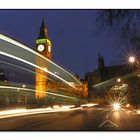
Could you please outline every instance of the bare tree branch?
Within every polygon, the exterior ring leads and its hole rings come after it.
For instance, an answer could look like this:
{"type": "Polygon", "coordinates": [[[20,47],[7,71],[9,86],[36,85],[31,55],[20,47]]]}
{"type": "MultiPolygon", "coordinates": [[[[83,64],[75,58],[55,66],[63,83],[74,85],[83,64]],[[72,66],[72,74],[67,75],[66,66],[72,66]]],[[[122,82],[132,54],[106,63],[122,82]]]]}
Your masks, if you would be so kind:
{"type": "Polygon", "coordinates": [[[97,19],[96,19],[100,24],[102,28],[110,27],[112,29],[117,28],[119,30],[121,38],[129,40],[131,44],[132,45],[138,48],[140,48],[140,16],[140,10],[126,10],[122,9],[116,10],[111,9],[107,10],[98,10],[97,15],[97,19]]]}

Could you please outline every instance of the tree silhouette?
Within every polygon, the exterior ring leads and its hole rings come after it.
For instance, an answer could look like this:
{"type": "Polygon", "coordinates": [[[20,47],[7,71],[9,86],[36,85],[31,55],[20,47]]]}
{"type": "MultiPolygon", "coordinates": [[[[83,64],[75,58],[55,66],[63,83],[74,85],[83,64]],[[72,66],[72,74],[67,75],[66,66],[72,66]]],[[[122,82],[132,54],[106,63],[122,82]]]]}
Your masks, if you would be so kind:
{"type": "Polygon", "coordinates": [[[125,39],[125,40],[129,41],[130,44],[140,49],[140,28],[139,30],[140,22],[140,10],[129,10],[119,9],[117,10],[110,9],[106,10],[98,10],[97,15],[97,19],[96,19],[100,24],[102,28],[107,27],[115,31],[116,30],[120,32],[121,38],[125,39]]]}

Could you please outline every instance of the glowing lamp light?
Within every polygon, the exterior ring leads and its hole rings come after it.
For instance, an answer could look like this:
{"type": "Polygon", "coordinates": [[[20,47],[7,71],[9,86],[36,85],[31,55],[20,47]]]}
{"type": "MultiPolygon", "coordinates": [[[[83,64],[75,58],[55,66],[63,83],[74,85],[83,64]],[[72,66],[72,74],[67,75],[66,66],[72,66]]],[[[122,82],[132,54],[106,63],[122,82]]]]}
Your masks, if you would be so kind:
{"type": "Polygon", "coordinates": [[[120,109],[120,104],[119,103],[115,103],[113,104],[113,108],[115,111],[119,111],[120,109]]]}
{"type": "Polygon", "coordinates": [[[121,79],[119,78],[118,77],[117,82],[121,82],[121,79]]]}
{"type": "Polygon", "coordinates": [[[22,85],[23,88],[27,87],[25,86],[27,85],[22,85]]]}
{"type": "Polygon", "coordinates": [[[130,106],[130,104],[126,104],[126,107],[129,108],[130,106]]]}
{"type": "Polygon", "coordinates": [[[134,63],[135,61],[135,57],[131,56],[130,58],[129,56],[129,61],[130,63],[134,63]]]}
{"type": "Polygon", "coordinates": [[[140,114],[140,110],[139,111],[138,109],[137,114],[140,114]]]}

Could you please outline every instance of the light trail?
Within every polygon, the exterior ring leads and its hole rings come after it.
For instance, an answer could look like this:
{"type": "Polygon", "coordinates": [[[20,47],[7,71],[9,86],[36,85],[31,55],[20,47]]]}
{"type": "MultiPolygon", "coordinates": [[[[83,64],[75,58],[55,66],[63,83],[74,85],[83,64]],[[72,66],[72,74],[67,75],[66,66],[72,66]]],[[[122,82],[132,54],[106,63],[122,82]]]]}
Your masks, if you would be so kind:
{"type": "MultiPolygon", "coordinates": [[[[41,108],[35,109],[24,109],[26,108],[18,109],[11,110],[1,111],[0,114],[0,119],[5,118],[15,117],[29,115],[37,114],[46,113],[52,113],[65,112],[78,110],[83,109],[83,107],[84,105],[81,107],[75,107],[75,105],[65,105],[61,106],[57,105],[52,106],[54,107],[41,108]]],[[[98,104],[84,104],[87,105],[87,107],[91,107],[91,105],[94,106],[98,104]]]]}
{"type": "Polygon", "coordinates": [[[27,64],[31,66],[39,69],[50,74],[59,79],[70,86],[76,89],[75,86],[74,86],[68,82],[57,75],[49,71],[48,70],[41,67],[28,61],[23,59],[16,56],[14,56],[10,54],[0,51],[0,54],[14,59],[22,62],[27,64]]]}
{"type": "Polygon", "coordinates": [[[69,99],[78,100],[76,98],[68,96],[55,93],[50,92],[46,92],[38,90],[37,90],[26,88],[15,87],[9,86],[0,86],[0,88],[5,89],[12,89],[16,90],[20,91],[18,90],[28,91],[35,92],[46,93],[52,95],[58,96],[66,98],[71,98],[69,99]]]}
{"type": "Polygon", "coordinates": [[[27,71],[31,73],[39,75],[43,77],[52,81],[55,81],[51,79],[50,78],[45,76],[41,74],[30,70],[17,65],[6,62],[2,61],[0,61],[0,63],[6,64],[12,66],[13,66],[20,69],[27,71]]]}
{"type": "Polygon", "coordinates": [[[98,105],[99,104],[90,103],[88,104],[82,104],[81,107],[90,107],[98,105]]]}
{"type": "MultiPolygon", "coordinates": [[[[110,79],[105,81],[92,86],[92,88],[100,88],[101,86],[114,85],[116,83],[116,79],[117,77],[110,79]]],[[[135,71],[131,73],[124,76],[121,76],[122,79],[126,79],[131,77],[132,76],[137,76],[139,72],[139,70],[135,70],[135,71]]]]}
{"type": "Polygon", "coordinates": [[[75,75],[73,75],[58,65],[50,60],[43,56],[37,52],[26,46],[21,43],[18,42],[8,37],[1,34],[0,35],[0,39],[1,39],[5,41],[13,44],[23,49],[29,51],[27,52],[31,52],[31,53],[36,55],[49,62],[59,68],[64,71],[69,75],[75,79],[81,86],[83,84],[75,77],[73,76],[75,75]]]}
{"type": "Polygon", "coordinates": [[[111,84],[109,83],[114,84],[115,81],[116,83],[116,78],[113,78],[105,81],[92,86],[94,88],[99,88],[97,87],[101,88],[99,87],[107,84],[111,84]],[[114,81],[114,79],[115,79],[115,80],[114,81]]]}
{"type": "Polygon", "coordinates": [[[84,104],[83,106],[79,107],[75,107],[75,105],[62,105],[64,106],[55,105],[52,107],[41,108],[33,109],[27,109],[23,108],[21,109],[16,109],[12,110],[0,111],[0,119],[5,118],[16,117],[30,115],[37,114],[48,113],[52,113],[65,112],[79,110],[83,109],[84,106],[87,105],[87,107],[89,107],[97,105],[97,104],[84,104]]]}
{"type": "Polygon", "coordinates": [[[60,107],[56,109],[54,109],[50,107],[45,108],[33,109],[21,109],[11,110],[1,111],[0,114],[0,119],[5,118],[15,117],[28,115],[39,114],[46,113],[50,113],[65,112],[72,111],[82,109],[82,107],[72,108],[65,106],[61,106],[63,107],[60,107]]]}

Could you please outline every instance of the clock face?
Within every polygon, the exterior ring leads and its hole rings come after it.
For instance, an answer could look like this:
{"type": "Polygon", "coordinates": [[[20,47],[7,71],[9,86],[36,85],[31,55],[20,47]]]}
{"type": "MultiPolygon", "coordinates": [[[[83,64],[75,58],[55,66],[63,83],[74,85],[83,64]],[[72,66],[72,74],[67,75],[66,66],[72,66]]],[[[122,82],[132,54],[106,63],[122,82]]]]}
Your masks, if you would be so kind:
{"type": "Polygon", "coordinates": [[[48,51],[51,52],[51,46],[48,46],[48,51]]]}
{"type": "Polygon", "coordinates": [[[39,44],[41,45],[38,45],[37,50],[40,52],[44,51],[45,47],[43,44],[39,44]]]}

